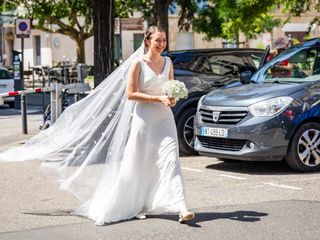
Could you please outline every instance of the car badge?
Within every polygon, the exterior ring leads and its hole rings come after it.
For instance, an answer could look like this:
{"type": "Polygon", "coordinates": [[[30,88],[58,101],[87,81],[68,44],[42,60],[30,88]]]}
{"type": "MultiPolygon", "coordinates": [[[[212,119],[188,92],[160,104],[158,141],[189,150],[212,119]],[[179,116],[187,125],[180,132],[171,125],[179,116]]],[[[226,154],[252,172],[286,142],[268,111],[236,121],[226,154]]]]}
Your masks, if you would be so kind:
{"type": "Polygon", "coordinates": [[[219,120],[220,112],[212,112],[213,120],[215,122],[217,122],[219,120]]]}

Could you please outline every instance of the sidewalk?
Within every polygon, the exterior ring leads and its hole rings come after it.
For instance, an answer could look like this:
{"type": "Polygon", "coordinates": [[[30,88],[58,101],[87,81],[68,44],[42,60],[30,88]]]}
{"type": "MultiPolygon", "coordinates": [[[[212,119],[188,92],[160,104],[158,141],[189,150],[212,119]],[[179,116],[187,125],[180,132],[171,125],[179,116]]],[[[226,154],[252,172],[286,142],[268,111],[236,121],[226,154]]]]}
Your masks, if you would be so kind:
{"type": "MultiPolygon", "coordinates": [[[[0,239],[10,239],[10,233],[16,233],[14,239],[21,239],[17,236],[25,236],[25,231],[47,227],[60,226],[66,224],[83,223],[88,221],[88,220],[72,216],[68,213],[78,205],[78,201],[71,195],[66,192],[61,191],[48,179],[42,174],[39,161],[28,161],[24,162],[0,163],[0,228],[0,239]],[[6,232],[8,235],[1,234],[6,232]]],[[[22,134],[22,122],[21,111],[4,107],[0,107],[0,152],[1,152],[13,146],[16,146],[24,143],[30,138],[39,132],[39,127],[42,121],[41,107],[33,106],[28,108],[27,122],[28,134],[22,134]]],[[[43,236],[42,239],[49,239],[48,236],[43,236]]]]}
{"type": "Polygon", "coordinates": [[[39,132],[39,126],[41,125],[42,121],[41,107],[34,106],[28,109],[27,120],[27,124],[28,134],[22,134],[22,118],[20,110],[12,109],[4,107],[0,107],[0,152],[8,148],[13,145],[24,143],[28,139],[39,132]]]}

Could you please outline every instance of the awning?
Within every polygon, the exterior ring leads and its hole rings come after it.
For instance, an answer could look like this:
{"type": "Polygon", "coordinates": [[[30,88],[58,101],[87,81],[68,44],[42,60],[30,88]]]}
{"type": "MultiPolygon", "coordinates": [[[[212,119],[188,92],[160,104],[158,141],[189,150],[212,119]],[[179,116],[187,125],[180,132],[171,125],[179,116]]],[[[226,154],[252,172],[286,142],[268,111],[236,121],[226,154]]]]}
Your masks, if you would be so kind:
{"type": "Polygon", "coordinates": [[[309,28],[309,24],[307,23],[288,23],[284,25],[282,29],[285,32],[308,32],[309,28]]]}

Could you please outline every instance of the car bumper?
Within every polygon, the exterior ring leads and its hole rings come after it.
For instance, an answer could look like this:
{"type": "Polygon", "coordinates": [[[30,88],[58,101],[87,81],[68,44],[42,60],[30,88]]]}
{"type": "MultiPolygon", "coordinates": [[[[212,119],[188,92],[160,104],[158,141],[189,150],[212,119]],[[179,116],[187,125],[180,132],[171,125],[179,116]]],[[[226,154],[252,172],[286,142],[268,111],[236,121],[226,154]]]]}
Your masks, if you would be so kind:
{"type": "Polygon", "coordinates": [[[194,121],[195,141],[195,150],[199,152],[199,154],[204,155],[238,160],[267,161],[278,161],[283,159],[287,152],[290,137],[288,134],[294,127],[292,121],[281,114],[274,117],[250,117],[244,121],[234,125],[201,123],[200,124],[198,114],[194,121]],[[202,137],[200,129],[202,127],[206,127],[223,128],[228,129],[228,138],[223,138],[203,136],[202,137]]]}

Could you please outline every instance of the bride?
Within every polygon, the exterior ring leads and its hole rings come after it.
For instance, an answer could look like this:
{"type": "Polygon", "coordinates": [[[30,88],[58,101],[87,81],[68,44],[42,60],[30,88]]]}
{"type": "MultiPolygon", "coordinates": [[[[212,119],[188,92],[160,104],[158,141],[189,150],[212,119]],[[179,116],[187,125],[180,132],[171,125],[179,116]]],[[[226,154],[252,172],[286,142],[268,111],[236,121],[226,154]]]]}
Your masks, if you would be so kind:
{"type": "Polygon", "coordinates": [[[143,54],[143,46],[139,49],[90,94],[82,100],[68,107],[52,127],[38,134],[21,147],[12,148],[0,154],[0,161],[19,161],[35,159],[41,159],[43,170],[51,177],[59,182],[60,188],[71,192],[84,203],[73,213],[93,219],[97,225],[133,218],[145,219],[148,214],[179,212],[179,222],[183,223],[194,218],[194,213],[188,211],[186,206],[183,179],[180,165],[176,127],[171,109],[176,104],[175,99],[166,96],[162,90],[163,84],[173,78],[173,68],[170,58],[160,56],[166,45],[166,37],[165,32],[161,27],[152,26],[146,32],[144,42],[147,52],[143,54]]]}

